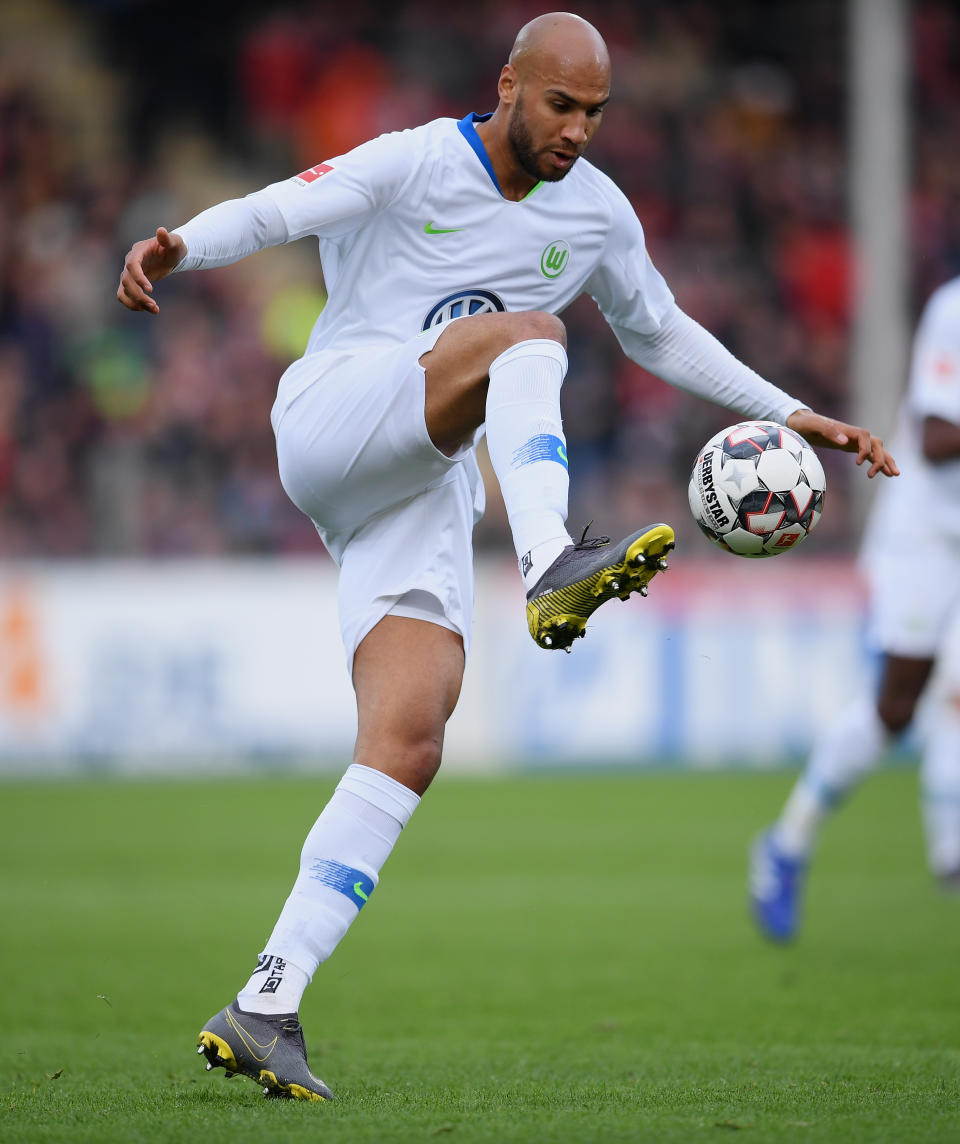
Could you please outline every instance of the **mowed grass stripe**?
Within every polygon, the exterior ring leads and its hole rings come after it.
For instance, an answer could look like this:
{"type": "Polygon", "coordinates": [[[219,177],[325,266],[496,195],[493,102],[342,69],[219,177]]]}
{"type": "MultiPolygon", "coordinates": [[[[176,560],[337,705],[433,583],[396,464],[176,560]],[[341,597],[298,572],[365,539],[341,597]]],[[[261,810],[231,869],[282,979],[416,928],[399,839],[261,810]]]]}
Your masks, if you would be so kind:
{"type": "Polygon", "coordinates": [[[787,950],[764,945],[750,929],[744,899],[746,845],[783,799],[790,775],[649,774],[437,780],[399,844],[369,905],[333,959],[319,971],[301,1009],[313,1068],[336,1090],[338,1102],[324,1107],[266,1102],[252,1082],[204,1073],[195,1032],[246,978],[294,876],[302,839],[335,783],[335,778],[15,785],[0,788],[0,970],[0,1137],[5,1141],[414,1141],[685,1141],[742,1129],[750,1140],[960,1140],[960,1022],[956,1019],[960,900],[939,894],[925,873],[913,772],[896,770],[875,777],[828,828],[817,859],[802,940],[787,950]]]}

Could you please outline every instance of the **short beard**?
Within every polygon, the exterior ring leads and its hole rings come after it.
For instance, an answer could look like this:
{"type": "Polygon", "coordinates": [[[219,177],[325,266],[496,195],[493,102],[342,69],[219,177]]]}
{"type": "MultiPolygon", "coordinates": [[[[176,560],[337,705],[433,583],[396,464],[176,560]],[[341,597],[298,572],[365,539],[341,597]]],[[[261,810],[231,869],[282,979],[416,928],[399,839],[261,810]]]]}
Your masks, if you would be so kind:
{"type": "Polygon", "coordinates": [[[523,99],[521,94],[517,99],[508,122],[508,139],[516,159],[523,171],[536,181],[560,181],[572,168],[573,164],[565,170],[550,169],[546,174],[539,166],[531,135],[522,114],[523,108],[523,99]]]}

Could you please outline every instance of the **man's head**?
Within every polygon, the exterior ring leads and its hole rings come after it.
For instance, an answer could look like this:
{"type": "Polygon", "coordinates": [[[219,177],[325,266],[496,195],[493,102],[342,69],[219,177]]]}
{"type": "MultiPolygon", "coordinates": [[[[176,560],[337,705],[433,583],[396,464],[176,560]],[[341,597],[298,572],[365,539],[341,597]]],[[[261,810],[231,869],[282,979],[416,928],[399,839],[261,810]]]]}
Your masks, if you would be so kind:
{"type": "Polygon", "coordinates": [[[610,64],[605,42],[595,28],[577,15],[558,12],[539,16],[521,28],[497,87],[502,108],[507,112],[508,140],[518,164],[532,179],[551,181],[562,179],[586,146],[600,122],[602,110],[609,96],[610,64]]]}

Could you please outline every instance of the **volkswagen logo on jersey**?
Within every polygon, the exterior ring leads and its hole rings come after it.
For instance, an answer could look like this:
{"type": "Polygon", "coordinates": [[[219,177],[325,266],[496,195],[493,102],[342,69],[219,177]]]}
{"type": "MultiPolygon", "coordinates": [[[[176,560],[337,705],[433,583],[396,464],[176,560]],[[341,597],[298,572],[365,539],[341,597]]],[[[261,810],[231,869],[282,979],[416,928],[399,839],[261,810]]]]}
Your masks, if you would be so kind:
{"type": "Polygon", "coordinates": [[[436,327],[456,318],[486,313],[505,312],[506,308],[501,299],[493,292],[481,289],[463,290],[449,295],[436,304],[429,312],[423,322],[422,331],[436,327]]]}

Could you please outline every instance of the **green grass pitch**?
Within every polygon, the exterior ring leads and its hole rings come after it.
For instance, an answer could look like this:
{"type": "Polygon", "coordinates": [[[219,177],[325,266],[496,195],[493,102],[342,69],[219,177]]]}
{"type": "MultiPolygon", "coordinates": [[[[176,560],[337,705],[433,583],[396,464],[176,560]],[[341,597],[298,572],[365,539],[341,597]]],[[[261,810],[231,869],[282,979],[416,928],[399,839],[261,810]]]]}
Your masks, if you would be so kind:
{"type": "Polygon", "coordinates": [[[205,1073],[195,1050],[196,1031],[244,982],[294,876],[301,841],[333,785],[332,778],[10,785],[0,788],[0,1140],[20,1141],[210,1142],[523,1142],[712,1141],[960,1141],[960,900],[940,893],[925,875],[913,772],[889,769],[869,782],[826,830],[811,883],[805,932],[791,949],[767,946],[752,932],[745,911],[745,852],[751,836],[777,809],[792,779],[788,774],[612,774],[492,779],[439,778],[401,839],[370,905],[308,992],[301,1011],[313,1068],[338,1094],[331,1106],[266,1101],[253,1081],[205,1073]]]}

